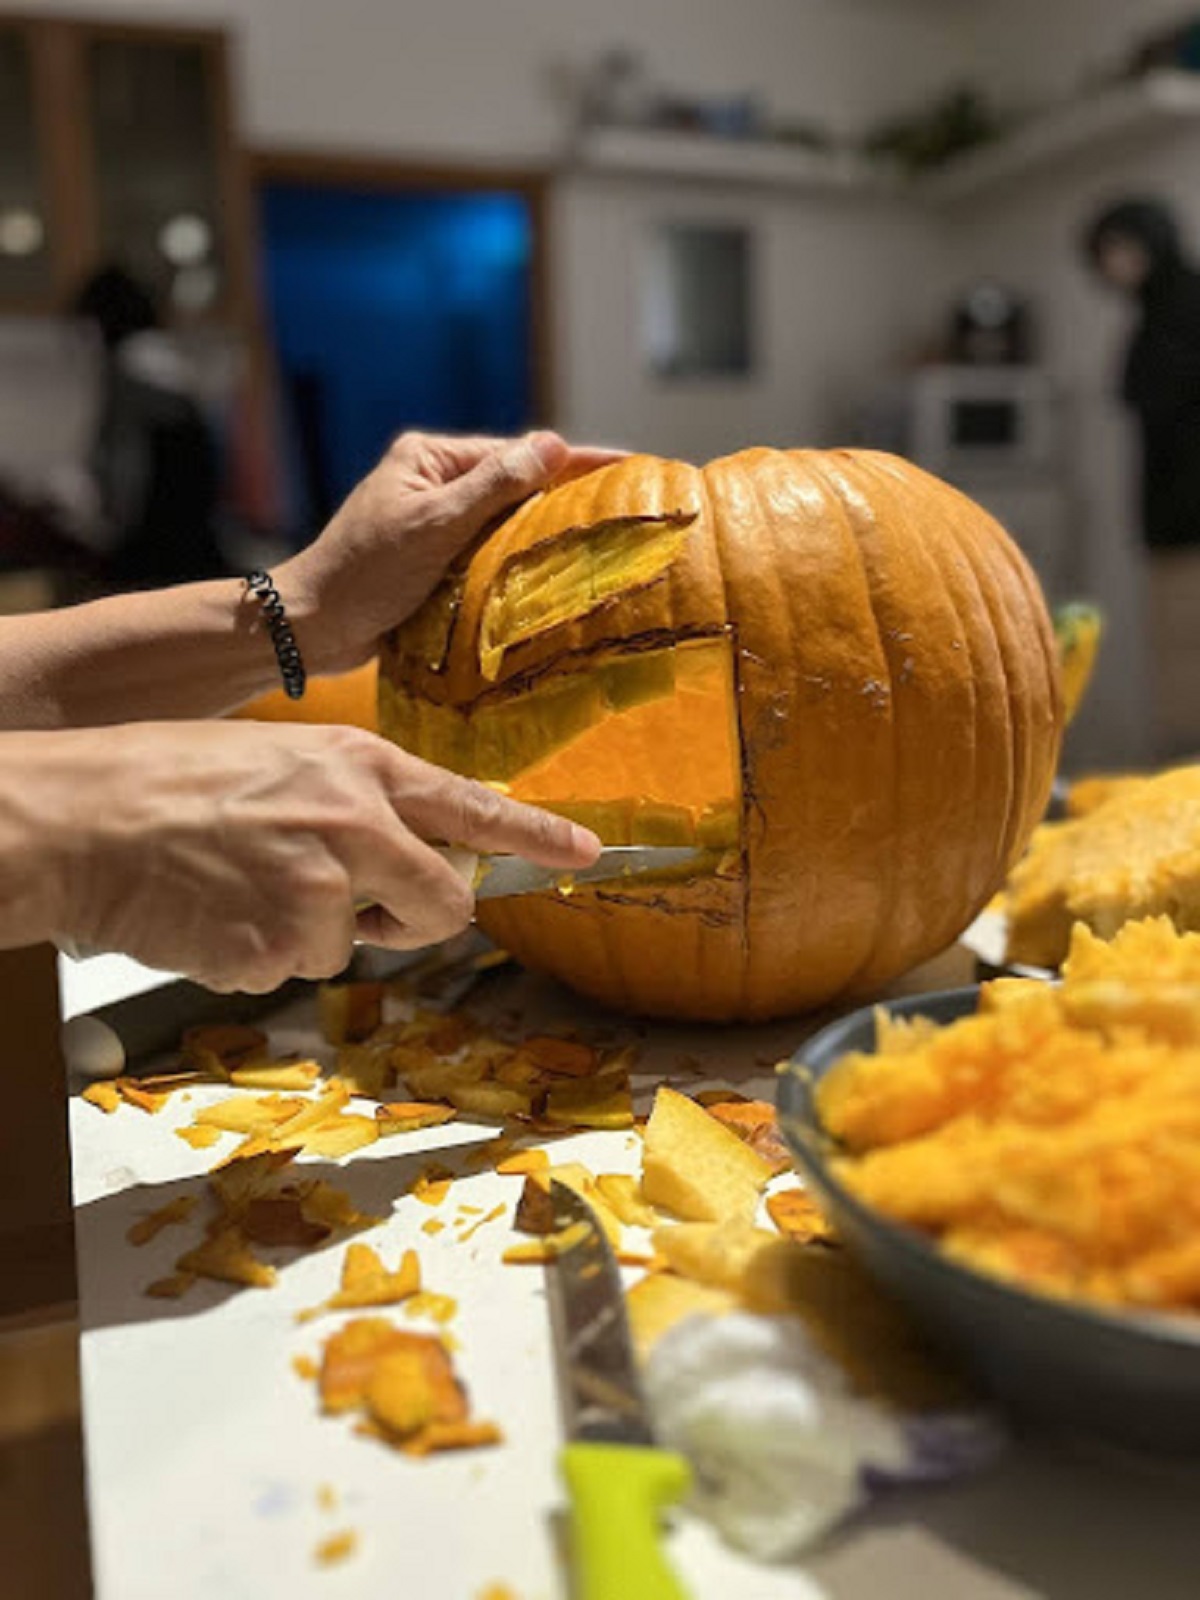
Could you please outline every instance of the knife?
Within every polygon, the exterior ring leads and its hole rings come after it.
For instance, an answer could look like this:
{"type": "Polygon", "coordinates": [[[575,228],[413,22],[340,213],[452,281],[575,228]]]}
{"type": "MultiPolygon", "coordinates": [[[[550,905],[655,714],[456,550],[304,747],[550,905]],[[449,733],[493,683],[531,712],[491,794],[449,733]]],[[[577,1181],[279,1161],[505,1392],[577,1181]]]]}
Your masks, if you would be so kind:
{"type": "Polygon", "coordinates": [[[626,1316],[621,1280],[613,1253],[589,1206],[574,1191],[552,1179],[550,1189],[561,1242],[548,1269],[548,1290],[568,1442],[559,1461],[568,1490],[576,1600],[686,1600],[687,1593],[670,1567],[661,1546],[660,1512],[686,1496],[692,1480],[684,1457],[656,1445],[640,1383],[626,1316]]]}
{"type": "Polygon", "coordinates": [[[597,860],[589,866],[567,870],[537,866],[516,855],[484,855],[476,857],[470,852],[446,850],[442,852],[463,875],[472,879],[477,899],[504,898],[553,889],[568,893],[572,887],[683,869],[698,863],[705,852],[695,847],[620,846],[603,848],[597,860]]]}
{"type": "MultiPolygon", "coordinates": [[[[697,847],[659,847],[637,846],[604,847],[596,861],[587,867],[572,869],[540,867],[516,855],[480,855],[458,846],[436,846],[437,851],[473,888],[477,899],[498,899],[555,889],[567,895],[574,886],[606,882],[685,869],[700,862],[707,852],[697,847]]],[[[62,953],[76,960],[85,960],[106,952],[63,939],[57,945],[62,953]]],[[[356,909],[365,910],[371,902],[363,901],[356,909]]]]}

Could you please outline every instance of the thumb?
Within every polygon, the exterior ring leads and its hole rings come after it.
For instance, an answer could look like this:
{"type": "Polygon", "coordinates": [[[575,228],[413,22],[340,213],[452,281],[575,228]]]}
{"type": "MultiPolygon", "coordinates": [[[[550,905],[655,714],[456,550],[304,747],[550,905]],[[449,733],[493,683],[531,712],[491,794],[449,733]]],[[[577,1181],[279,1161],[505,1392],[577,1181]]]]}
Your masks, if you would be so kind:
{"type": "Polygon", "coordinates": [[[554,432],[539,431],[498,447],[450,485],[445,492],[453,507],[454,513],[468,524],[464,540],[472,538],[491,520],[547,485],[562,469],[570,457],[570,447],[554,432]]]}

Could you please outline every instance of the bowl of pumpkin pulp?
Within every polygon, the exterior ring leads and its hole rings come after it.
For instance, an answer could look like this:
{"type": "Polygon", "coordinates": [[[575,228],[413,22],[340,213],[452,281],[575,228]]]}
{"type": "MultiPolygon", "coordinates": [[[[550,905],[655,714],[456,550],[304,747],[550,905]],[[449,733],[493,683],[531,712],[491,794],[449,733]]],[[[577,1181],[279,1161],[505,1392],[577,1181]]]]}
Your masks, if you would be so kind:
{"type": "Polygon", "coordinates": [[[1024,1417],[1128,1446],[1179,1455],[1200,1449],[1200,934],[1181,935],[1162,918],[1127,924],[1108,944],[1079,926],[1059,984],[1013,979],[857,1011],[823,1031],[791,1062],[780,1083],[779,1124],[805,1176],[866,1268],[996,1397],[1024,1417]]]}

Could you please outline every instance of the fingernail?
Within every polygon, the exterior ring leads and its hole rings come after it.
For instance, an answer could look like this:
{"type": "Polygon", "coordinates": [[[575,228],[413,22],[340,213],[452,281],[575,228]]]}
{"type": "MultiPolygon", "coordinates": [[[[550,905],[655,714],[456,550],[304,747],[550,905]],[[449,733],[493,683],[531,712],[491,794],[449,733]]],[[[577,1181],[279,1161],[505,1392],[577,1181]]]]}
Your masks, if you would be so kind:
{"type": "Polygon", "coordinates": [[[571,840],[573,849],[581,855],[585,854],[593,858],[599,855],[602,848],[602,842],[598,836],[590,830],[576,824],[571,824],[571,840]]]}

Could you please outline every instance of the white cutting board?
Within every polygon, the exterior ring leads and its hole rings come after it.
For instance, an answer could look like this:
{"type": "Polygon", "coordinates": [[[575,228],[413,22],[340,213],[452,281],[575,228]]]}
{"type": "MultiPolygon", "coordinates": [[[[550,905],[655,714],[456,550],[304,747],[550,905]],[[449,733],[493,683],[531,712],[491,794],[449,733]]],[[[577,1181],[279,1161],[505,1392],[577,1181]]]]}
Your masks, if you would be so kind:
{"type": "MultiPolygon", "coordinates": [[[[343,1317],[296,1326],[294,1312],[322,1300],[335,1287],[342,1241],[289,1261],[270,1291],[199,1283],[180,1301],[155,1301],[141,1293],[198,1235],[199,1223],[169,1228],[140,1250],[125,1242],[129,1224],[183,1190],[197,1189],[223,1147],[194,1152],[171,1132],[219,1090],[198,1090],[152,1117],[126,1106],[110,1117],[75,1099],[71,1106],[78,1236],[86,1447],[97,1600],[247,1600],[393,1596],[409,1600],[476,1600],[489,1584],[504,1583],[519,1600],[562,1600],[567,1590],[557,1529],[562,1500],[555,1464],[560,1431],[542,1268],[501,1265],[521,1180],[482,1172],[459,1180],[437,1213],[403,1193],[415,1171],[437,1149],[487,1141],[495,1130],[465,1123],[385,1141],[353,1157],[331,1178],[387,1222],[367,1237],[390,1262],[405,1245],[419,1249],[426,1286],[457,1297],[458,1364],[477,1416],[498,1421],[507,1439],[500,1448],[414,1461],[354,1435],[349,1421],[320,1417],[314,1386],[294,1374],[292,1356],[314,1353],[343,1317]],[[503,1199],[509,1212],[462,1245],[452,1227],[432,1238],[419,1225],[436,1214],[450,1223],[464,1201],[485,1212],[503,1199]],[[317,1542],[346,1527],[360,1535],[356,1556],[332,1569],[313,1563],[317,1542]],[[322,1484],[339,1496],[334,1513],[317,1504],[322,1484]]],[[[875,1600],[883,1594],[943,1600],[1009,1600],[1030,1595],[1117,1600],[1142,1592],[1166,1600],[1195,1595],[1195,1480],[1024,1450],[983,1481],[947,1491],[904,1495],[798,1567],[762,1569],[728,1552],[703,1526],[684,1518],[672,1546],[677,1566],[696,1600],[875,1600]]],[[[771,1063],[798,1041],[796,1024],[757,1030],[656,1030],[646,1038],[642,1066],[679,1077],[683,1057],[704,1059],[712,1076],[750,1092],[771,1093],[771,1063]]],[[[639,1143],[628,1133],[590,1133],[555,1142],[553,1160],[582,1159],[595,1171],[636,1171],[639,1143]]],[[[541,1025],[584,1012],[560,992],[519,978],[494,985],[494,1001],[541,1025]]],[[[315,1049],[312,1015],[301,1005],[270,1026],[276,1049],[315,1049]]],[[[707,1081],[684,1070],[685,1088],[707,1081]]]]}

